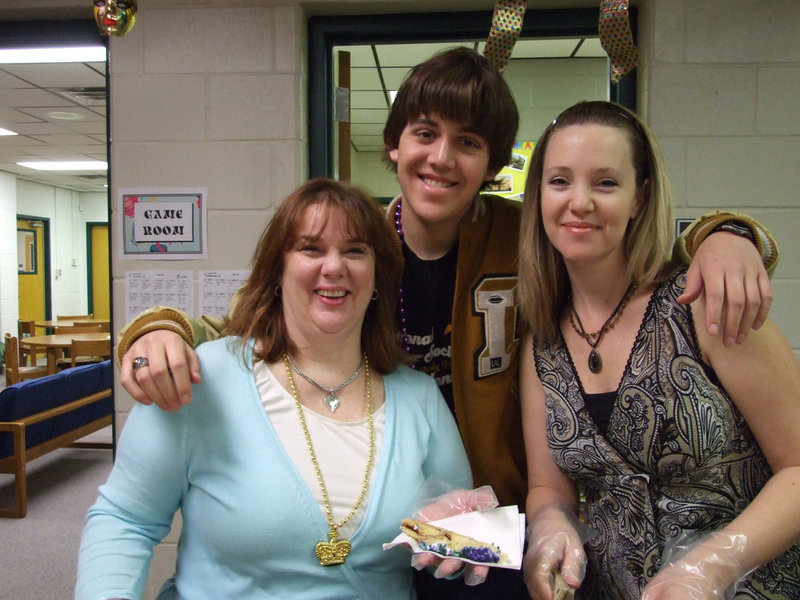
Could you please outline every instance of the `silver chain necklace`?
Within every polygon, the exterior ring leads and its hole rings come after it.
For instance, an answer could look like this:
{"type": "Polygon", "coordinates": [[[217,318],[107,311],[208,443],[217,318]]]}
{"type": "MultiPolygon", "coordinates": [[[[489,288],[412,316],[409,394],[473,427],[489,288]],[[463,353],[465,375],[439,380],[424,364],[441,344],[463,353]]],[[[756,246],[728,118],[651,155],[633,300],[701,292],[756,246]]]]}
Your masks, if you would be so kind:
{"type": "Polygon", "coordinates": [[[321,391],[326,392],[326,395],[323,400],[333,414],[341,403],[339,398],[334,394],[351,383],[356,379],[360,372],[364,363],[362,358],[356,371],[341,384],[333,388],[326,388],[315,381],[298,367],[286,353],[286,358],[294,370],[303,378],[321,391]]]}

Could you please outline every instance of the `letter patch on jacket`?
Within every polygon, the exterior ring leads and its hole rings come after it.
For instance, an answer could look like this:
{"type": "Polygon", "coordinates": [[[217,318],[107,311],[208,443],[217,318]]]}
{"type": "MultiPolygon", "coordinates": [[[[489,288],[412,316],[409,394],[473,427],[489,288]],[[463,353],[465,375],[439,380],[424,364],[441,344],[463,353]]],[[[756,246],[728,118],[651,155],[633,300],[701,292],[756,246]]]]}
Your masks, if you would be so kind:
{"type": "Polygon", "coordinates": [[[519,340],[517,332],[517,276],[486,276],[473,289],[473,313],[481,317],[482,327],[482,345],[475,356],[476,378],[482,378],[500,373],[509,367],[513,352],[519,340]]]}

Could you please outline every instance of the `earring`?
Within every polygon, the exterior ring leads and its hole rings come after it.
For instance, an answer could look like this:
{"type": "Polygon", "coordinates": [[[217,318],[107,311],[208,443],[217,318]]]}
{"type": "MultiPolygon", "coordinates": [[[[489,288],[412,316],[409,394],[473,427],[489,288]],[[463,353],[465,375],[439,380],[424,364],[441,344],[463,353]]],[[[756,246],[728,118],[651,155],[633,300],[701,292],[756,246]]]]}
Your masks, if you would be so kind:
{"type": "Polygon", "coordinates": [[[379,293],[377,289],[378,288],[375,288],[371,297],[371,300],[375,300],[379,297],[379,293]]]}
{"type": "Polygon", "coordinates": [[[275,287],[274,293],[275,297],[281,298],[281,286],[279,285],[275,287]]]}

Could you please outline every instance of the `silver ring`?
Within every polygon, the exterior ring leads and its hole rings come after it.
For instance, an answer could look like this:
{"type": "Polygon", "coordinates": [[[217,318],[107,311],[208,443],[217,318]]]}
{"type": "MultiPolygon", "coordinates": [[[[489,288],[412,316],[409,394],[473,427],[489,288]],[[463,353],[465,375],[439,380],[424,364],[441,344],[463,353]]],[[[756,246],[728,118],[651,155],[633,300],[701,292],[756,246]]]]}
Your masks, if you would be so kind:
{"type": "Polygon", "coordinates": [[[147,357],[140,356],[133,359],[132,366],[132,371],[135,372],[142,368],[149,366],[149,361],[147,357]]]}

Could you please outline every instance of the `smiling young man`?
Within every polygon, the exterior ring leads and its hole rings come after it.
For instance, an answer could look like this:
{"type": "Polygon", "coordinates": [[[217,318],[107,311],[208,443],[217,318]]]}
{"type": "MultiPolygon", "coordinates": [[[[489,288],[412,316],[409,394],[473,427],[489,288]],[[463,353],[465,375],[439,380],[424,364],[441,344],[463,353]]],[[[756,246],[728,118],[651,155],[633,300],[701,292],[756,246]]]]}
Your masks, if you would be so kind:
{"type": "MultiPolygon", "coordinates": [[[[402,193],[389,205],[389,214],[402,241],[405,263],[398,317],[405,347],[414,358],[414,367],[433,376],[456,417],[477,485],[491,484],[501,504],[518,504],[525,481],[525,462],[516,390],[517,340],[516,259],[519,215],[518,206],[498,197],[483,196],[478,193],[508,162],[518,126],[518,109],[503,78],[482,56],[463,48],[438,55],[414,68],[398,91],[384,130],[386,157],[396,172],[402,193]]],[[[493,569],[483,586],[471,587],[476,581],[441,581],[423,572],[416,576],[418,598],[527,598],[519,572],[493,569]]]]}
{"type": "MultiPolygon", "coordinates": [[[[470,460],[475,486],[491,484],[501,504],[525,505],[527,492],[525,459],[518,392],[517,257],[520,204],[479,192],[509,161],[518,126],[518,110],[506,82],[487,59],[466,47],[442,52],[414,68],[400,87],[384,130],[386,159],[396,171],[401,192],[387,210],[402,242],[405,264],[397,317],[403,343],[413,358],[414,367],[433,376],[454,413],[470,460]]],[[[199,322],[171,308],[157,307],[140,316],[120,333],[121,383],[136,400],[174,410],[191,399],[191,381],[199,382],[200,374],[192,347],[218,335],[222,323],[206,318],[199,322]],[[133,357],[148,357],[150,367],[132,371],[133,357]]],[[[705,280],[707,291],[735,305],[742,303],[737,319],[726,320],[726,335],[764,320],[770,295],[762,260],[752,243],[730,233],[715,235],[699,252],[692,276],[697,294],[705,280]]],[[[481,581],[442,581],[420,572],[417,587],[419,598],[529,598],[519,571],[492,569],[484,585],[470,587],[481,581]]],[[[757,242],[769,237],[756,223],[740,218],[757,242]]],[[[771,265],[773,245],[759,243],[771,265]]],[[[714,217],[718,221],[735,220],[734,216],[714,217]]],[[[711,315],[718,325],[722,310],[711,315]]],[[[704,239],[698,235],[692,249],[704,239]]]]}

